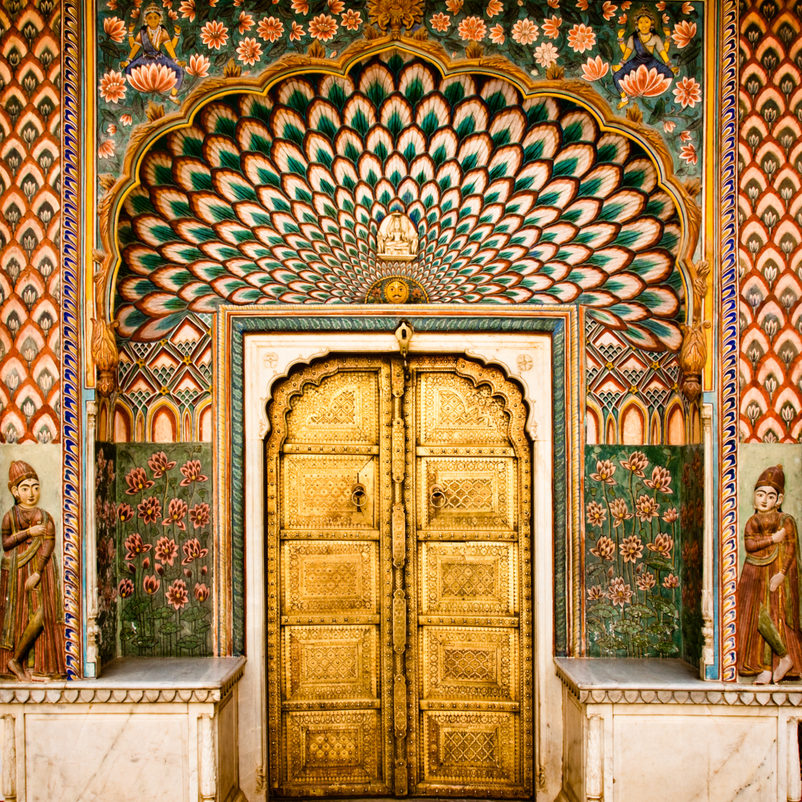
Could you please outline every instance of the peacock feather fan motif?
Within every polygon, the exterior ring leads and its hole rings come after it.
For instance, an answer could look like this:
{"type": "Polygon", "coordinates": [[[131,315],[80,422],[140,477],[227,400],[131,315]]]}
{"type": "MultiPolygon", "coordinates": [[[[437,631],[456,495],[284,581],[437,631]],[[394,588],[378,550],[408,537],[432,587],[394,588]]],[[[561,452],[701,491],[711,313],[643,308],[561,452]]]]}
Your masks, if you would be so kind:
{"type": "Polygon", "coordinates": [[[515,87],[498,78],[463,75],[444,77],[423,62],[395,56],[367,61],[345,77],[311,74],[281,81],[265,95],[240,93],[207,103],[188,127],[163,134],[143,157],[139,184],[127,197],[118,222],[122,254],[116,301],[121,336],[150,340],[162,338],[186,312],[211,313],[219,304],[360,303],[390,268],[376,258],[378,226],[386,214],[399,209],[419,230],[419,254],[413,262],[391,268],[422,286],[431,302],[584,304],[602,324],[620,330],[638,348],[676,350],[680,344],[681,279],[674,267],[680,240],[679,218],[671,197],[659,186],[657,170],[641,146],[618,133],[601,130],[591,113],[570,102],[552,97],[524,98],[515,87]]]}

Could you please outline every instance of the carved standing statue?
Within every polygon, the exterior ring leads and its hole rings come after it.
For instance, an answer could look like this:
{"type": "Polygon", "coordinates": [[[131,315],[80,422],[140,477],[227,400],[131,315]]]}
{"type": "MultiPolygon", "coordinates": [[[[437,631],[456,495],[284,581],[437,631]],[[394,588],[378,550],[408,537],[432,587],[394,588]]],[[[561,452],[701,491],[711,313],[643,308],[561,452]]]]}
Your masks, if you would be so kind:
{"type": "Polygon", "coordinates": [[[60,598],[53,557],[55,549],[55,527],[52,517],[39,507],[40,487],[36,471],[28,464],[19,460],[11,463],[9,470],[9,487],[15,499],[14,507],[6,513],[2,522],[2,540],[4,553],[0,570],[0,673],[11,674],[21,681],[64,675],[63,626],[60,598]]]}
{"type": "Polygon", "coordinates": [[[802,636],[800,632],[799,551],[797,527],[794,518],[782,511],[785,483],[782,464],[765,469],[757,480],[754,491],[754,513],[747,522],[744,529],[746,556],[737,591],[738,672],[743,676],[756,676],[755,684],[778,682],[785,678],[798,678],[802,669],[802,636]]]}

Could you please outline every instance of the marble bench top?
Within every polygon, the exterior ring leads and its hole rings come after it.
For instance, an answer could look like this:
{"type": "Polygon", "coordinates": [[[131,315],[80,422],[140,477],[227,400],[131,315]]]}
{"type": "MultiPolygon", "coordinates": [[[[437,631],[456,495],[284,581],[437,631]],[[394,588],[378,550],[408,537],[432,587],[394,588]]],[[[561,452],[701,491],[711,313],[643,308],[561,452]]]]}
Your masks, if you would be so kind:
{"type": "Polygon", "coordinates": [[[105,666],[99,679],[64,680],[24,683],[12,680],[0,680],[0,703],[146,703],[217,702],[225,698],[243,674],[245,657],[220,657],[216,658],[119,658],[105,666]]]}
{"type": "Polygon", "coordinates": [[[554,659],[558,676],[571,693],[581,702],[587,704],[599,703],[714,704],[720,705],[795,706],[802,704],[802,683],[795,682],[776,685],[757,685],[738,682],[726,682],[706,681],[699,678],[696,669],[681,660],[674,659],[594,658],[567,658],[559,657],[554,659]]]}

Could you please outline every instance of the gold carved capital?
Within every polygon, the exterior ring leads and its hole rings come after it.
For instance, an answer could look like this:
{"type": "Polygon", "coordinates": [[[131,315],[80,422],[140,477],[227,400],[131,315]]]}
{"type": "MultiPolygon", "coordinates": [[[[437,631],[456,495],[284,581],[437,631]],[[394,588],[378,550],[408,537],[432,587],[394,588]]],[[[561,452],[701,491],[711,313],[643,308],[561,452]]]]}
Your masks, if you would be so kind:
{"type": "Polygon", "coordinates": [[[692,284],[693,298],[692,323],[681,326],[683,337],[679,358],[682,375],[681,380],[681,390],[690,403],[695,403],[701,394],[702,388],[702,372],[706,363],[707,349],[705,330],[711,327],[710,321],[703,321],[703,303],[706,294],[710,267],[706,260],[689,264],[692,284]]]}
{"type": "Polygon", "coordinates": [[[394,38],[399,37],[403,28],[410,34],[414,25],[419,25],[423,20],[424,5],[422,0],[368,0],[368,19],[383,35],[388,33],[394,38]]]}
{"type": "Polygon", "coordinates": [[[91,347],[92,356],[97,372],[97,392],[104,397],[108,397],[114,392],[117,386],[116,376],[119,357],[114,331],[117,322],[110,324],[101,318],[92,318],[93,328],[91,347]]]}

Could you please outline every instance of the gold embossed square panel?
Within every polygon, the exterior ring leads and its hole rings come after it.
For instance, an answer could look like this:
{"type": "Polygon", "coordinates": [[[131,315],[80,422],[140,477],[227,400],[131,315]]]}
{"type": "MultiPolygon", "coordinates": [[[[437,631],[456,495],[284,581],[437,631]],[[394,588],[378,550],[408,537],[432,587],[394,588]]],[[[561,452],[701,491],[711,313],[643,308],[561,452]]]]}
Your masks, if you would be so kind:
{"type": "Polygon", "coordinates": [[[419,517],[421,530],[492,530],[502,537],[514,537],[517,518],[516,508],[517,504],[515,462],[513,458],[472,456],[450,457],[424,457],[420,459],[419,481],[421,485],[419,517]],[[441,496],[433,503],[433,486],[440,488],[441,496]]]}
{"type": "Polygon", "coordinates": [[[378,643],[378,627],[369,625],[357,626],[289,626],[284,629],[284,652],[285,677],[284,696],[288,703],[301,700],[328,700],[333,699],[353,701],[376,700],[378,681],[376,670],[378,643]]]}
{"type": "Polygon", "coordinates": [[[323,455],[289,454],[284,457],[282,482],[284,502],[283,509],[283,525],[285,529],[314,529],[375,528],[375,458],[363,455],[323,455]],[[353,497],[354,488],[357,481],[365,487],[364,502],[360,508],[354,504],[353,497]]]}
{"type": "Polygon", "coordinates": [[[292,712],[286,716],[287,771],[285,791],[291,794],[308,797],[337,792],[342,785],[361,787],[364,792],[380,792],[388,790],[379,784],[381,755],[378,710],[335,710],[292,712]]]}
{"type": "Polygon", "coordinates": [[[296,399],[287,418],[288,443],[337,443],[374,444],[378,443],[377,388],[377,376],[375,372],[343,371],[322,380],[318,387],[307,387],[303,395],[296,399]]]}
{"type": "Polygon", "coordinates": [[[492,397],[490,389],[487,385],[476,388],[470,380],[449,372],[422,372],[419,378],[419,397],[420,443],[427,445],[472,445],[483,444],[504,445],[508,444],[509,419],[501,399],[492,397]]]}
{"type": "Polygon", "coordinates": [[[431,626],[423,628],[423,703],[436,700],[487,700],[513,702],[518,699],[518,631],[512,628],[455,628],[431,626]]]}
{"type": "Polygon", "coordinates": [[[440,542],[423,543],[420,550],[421,600],[421,614],[433,616],[509,616],[517,613],[516,547],[513,543],[483,542],[440,542]]]}
{"type": "Polygon", "coordinates": [[[505,786],[511,789],[520,785],[520,744],[518,735],[517,714],[486,711],[430,711],[424,713],[424,732],[422,785],[485,787],[489,790],[505,786]]]}

